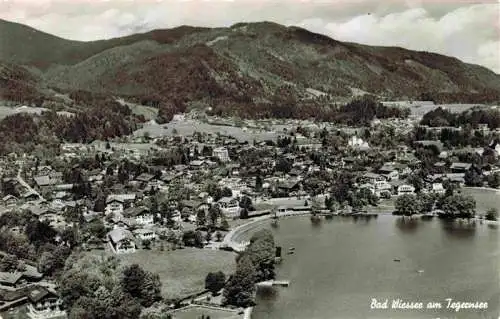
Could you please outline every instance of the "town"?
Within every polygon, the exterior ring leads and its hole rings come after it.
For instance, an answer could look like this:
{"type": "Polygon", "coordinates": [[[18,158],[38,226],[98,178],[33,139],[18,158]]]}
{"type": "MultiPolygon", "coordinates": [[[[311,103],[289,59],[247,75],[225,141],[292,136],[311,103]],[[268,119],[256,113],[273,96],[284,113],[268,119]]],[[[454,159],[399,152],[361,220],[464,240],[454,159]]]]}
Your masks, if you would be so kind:
{"type": "MultiPolygon", "coordinates": [[[[0,273],[0,314],[7,319],[20,314],[35,319],[78,317],[79,312],[91,311],[94,318],[244,318],[251,304],[256,282],[274,279],[275,252],[280,250],[269,232],[262,231],[244,240],[238,238],[238,231],[254,220],[268,220],[276,227],[280,218],[296,214],[309,215],[314,223],[335,214],[348,218],[368,218],[382,214],[401,215],[403,219],[434,218],[495,221],[498,215],[495,204],[479,203],[466,190],[486,191],[500,188],[500,114],[494,107],[478,106],[456,114],[436,105],[423,115],[407,111],[435,105],[425,101],[383,103],[376,107],[408,110],[396,117],[375,115],[366,123],[348,125],[308,120],[236,120],[192,113],[178,114],[167,124],[147,122],[133,134],[103,141],[97,140],[87,143],[61,143],[55,153],[42,157],[27,153],[10,153],[1,158],[0,273]],[[252,261],[259,271],[249,276],[252,261]],[[265,257],[252,255],[264,251],[265,257]],[[193,126],[190,133],[181,130],[193,126]]],[[[363,101],[363,107],[370,108],[374,103],[363,101]]]]}

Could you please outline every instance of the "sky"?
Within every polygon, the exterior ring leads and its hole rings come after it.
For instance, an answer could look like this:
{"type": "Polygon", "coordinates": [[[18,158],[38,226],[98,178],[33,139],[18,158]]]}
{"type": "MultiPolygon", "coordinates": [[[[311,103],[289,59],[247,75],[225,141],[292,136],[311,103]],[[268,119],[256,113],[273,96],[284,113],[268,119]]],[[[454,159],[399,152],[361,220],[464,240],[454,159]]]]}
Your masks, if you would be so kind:
{"type": "Polygon", "coordinates": [[[229,26],[238,22],[272,21],[286,25],[300,26],[315,32],[325,34],[337,40],[374,45],[399,46],[414,50],[429,51],[454,56],[466,62],[482,65],[500,74],[500,2],[495,0],[280,0],[0,0],[0,18],[21,23],[64,38],[82,41],[110,38],[161,28],[169,28],[181,25],[220,27],[229,26]]]}

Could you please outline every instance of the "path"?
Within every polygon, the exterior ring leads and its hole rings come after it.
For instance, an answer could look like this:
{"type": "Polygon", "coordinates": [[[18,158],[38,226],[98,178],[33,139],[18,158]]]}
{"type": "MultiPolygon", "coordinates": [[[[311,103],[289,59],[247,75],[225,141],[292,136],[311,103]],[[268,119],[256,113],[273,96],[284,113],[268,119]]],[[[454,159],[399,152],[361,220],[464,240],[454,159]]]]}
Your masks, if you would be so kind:
{"type": "Polygon", "coordinates": [[[34,189],[23,179],[21,175],[22,171],[22,164],[20,164],[18,172],[16,177],[18,182],[30,192],[34,193],[35,194],[43,201],[45,200],[39,192],[34,189]]]}

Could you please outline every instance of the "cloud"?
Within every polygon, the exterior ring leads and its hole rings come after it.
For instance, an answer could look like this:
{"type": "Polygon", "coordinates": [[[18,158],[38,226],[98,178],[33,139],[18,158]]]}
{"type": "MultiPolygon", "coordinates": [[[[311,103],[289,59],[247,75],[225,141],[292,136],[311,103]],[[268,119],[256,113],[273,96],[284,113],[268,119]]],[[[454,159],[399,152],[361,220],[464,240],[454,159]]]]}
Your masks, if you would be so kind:
{"type": "Polygon", "coordinates": [[[425,8],[417,7],[381,16],[370,14],[359,15],[342,22],[331,22],[319,19],[301,21],[299,25],[330,36],[341,41],[357,42],[372,45],[382,45],[399,46],[415,50],[436,52],[457,57],[466,62],[484,65],[500,74],[500,48],[499,44],[500,34],[495,25],[499,18],[498,4],[479,4],[456,9],[439,18],[433,18],[425,8]]]}
{"type": "Polygon", "coordinates": [[[22,23],[61,37],[78,40],[92,40],[122,36],[136,32],[143,32],[158,28],[169,28],[184,24],[209,27],[228,26],[237,22],[261,21],[266,20],[284,24],[302,26],[312,31],[328,35],[338,40],[374,45],[399,46],[415,50],[425,50],[453,56],[470,63],[480,64],[500,73],[500,5],[496,3],[478,3],[474,0],[435,1],[425,0],[311,0],[307,1],[289,0],[108,0],[0,0],[0,18],[22,23]]]}

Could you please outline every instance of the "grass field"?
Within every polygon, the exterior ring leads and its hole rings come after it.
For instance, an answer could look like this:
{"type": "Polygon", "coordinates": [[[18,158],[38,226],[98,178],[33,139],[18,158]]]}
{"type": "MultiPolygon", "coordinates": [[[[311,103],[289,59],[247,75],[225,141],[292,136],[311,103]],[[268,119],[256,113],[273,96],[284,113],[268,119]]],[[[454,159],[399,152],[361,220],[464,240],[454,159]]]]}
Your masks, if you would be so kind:
{"type": "Polygon", "coordinates": [[[160,274],[162,285],[162,294],[166,299],[183,297],[203,290],[205,277],[209,272],[222,271],[227,275],[231,274],[235,268],[235,257],[234,253],[218,250],[187,248],[181,250],[167,251],[141,250],[131,254],[118,255],[124,264],[132,264],[136,263],[142,266],[146,270],[160,274]]]}

